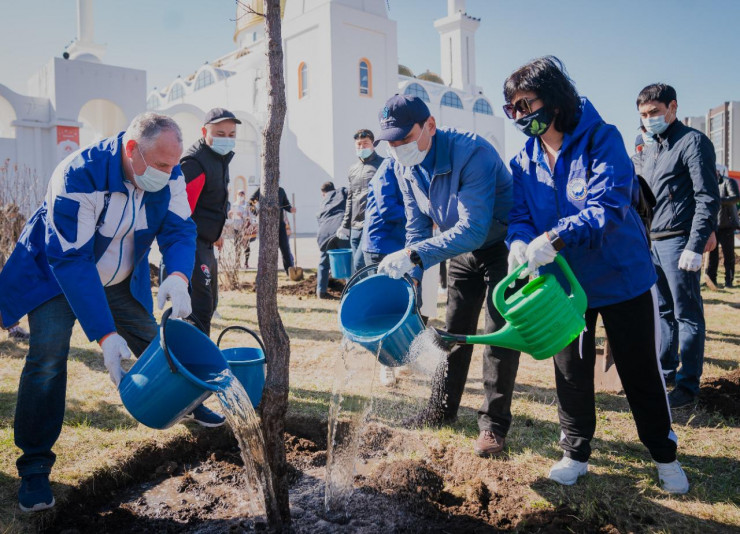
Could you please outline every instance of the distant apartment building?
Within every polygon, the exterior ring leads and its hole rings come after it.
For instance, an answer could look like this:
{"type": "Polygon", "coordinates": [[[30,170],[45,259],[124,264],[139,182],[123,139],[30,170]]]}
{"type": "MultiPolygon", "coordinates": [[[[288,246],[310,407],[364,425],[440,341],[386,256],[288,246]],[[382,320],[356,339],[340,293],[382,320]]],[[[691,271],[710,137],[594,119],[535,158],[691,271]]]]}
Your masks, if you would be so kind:
{"type": "Polygon", "coordinates": [[[740,101],[729,101],[721,104],[709,110],[705,116],[685,117],[683,122],[687,125],[703,132],[709,137],[715,148],[717,163],[726,166],[733,171],[740,171],[740,101]]]}

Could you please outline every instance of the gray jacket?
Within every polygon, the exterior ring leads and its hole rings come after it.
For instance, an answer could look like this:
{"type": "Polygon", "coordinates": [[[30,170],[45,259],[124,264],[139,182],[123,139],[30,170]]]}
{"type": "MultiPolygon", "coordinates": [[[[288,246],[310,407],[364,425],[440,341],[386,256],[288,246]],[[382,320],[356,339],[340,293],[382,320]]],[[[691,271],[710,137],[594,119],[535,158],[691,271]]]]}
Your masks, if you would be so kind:
{"type": "Polygon", "coordinates": [[[737,182],[731,178],[724,177],[720,180],[719,187],[721,205],[718,217],[718,229],[740,229],[740,219],[738,216],[737,204],[740,199],[740,193],[737,182]]]}
{"type": "Polygon", "coordinates": [[[642,159],[642,174],[653,192],[657,202],[653,212],[651,238],[657,240],[680,235],[688,235],[687,249],[701,254],[711,233],[715,230],[719,208],[719,195],[716,173],[714,148],[710,140],[702,133],[675,119],[661,136],[656,136],[657,142],[646,147],[642,159]]]}
{"type": "Polygon", "coordinates": [[[362,230],[364,225],[365,211],[367,202],[368,184],[384,160],[376,151],[366,160],[359,159],[350,169],[348,177],[349,183],[347,200],[342,227],[346,229],[362,230]]]}

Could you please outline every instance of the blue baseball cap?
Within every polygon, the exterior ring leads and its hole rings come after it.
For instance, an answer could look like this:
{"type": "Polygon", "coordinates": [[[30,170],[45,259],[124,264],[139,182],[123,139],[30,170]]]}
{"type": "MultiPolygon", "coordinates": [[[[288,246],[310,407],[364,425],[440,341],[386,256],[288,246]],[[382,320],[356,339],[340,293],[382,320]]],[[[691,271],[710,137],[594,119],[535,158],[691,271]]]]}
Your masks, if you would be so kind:
{"type": "Polygon", "coordinates": [[[204,124],[213,124],[228,120],[234,121],[237,124],[242,124],[240,120],[231,112],[223,108],[212,108],[206,115],[204,124]]]}
{"type": "Polygon", "coordinates": [[[426,120],[431,115],[429,109],[423,100],[416,96],[404,95],[397,94],[387,100],[383,108],[379,113],[380,133],[376,136],[375,145],[382,141],[399,141],[405,138],[411,130],[415,124],[426,120]]]}

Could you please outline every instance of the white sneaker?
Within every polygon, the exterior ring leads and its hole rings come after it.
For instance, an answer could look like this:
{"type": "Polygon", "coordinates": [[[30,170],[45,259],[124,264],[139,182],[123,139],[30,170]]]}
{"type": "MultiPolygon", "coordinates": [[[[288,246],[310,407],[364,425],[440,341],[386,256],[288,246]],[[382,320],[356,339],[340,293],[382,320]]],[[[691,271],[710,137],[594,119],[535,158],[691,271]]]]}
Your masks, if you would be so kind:
{"type": "Polygon", "coordinates": [[[660,483],[663,490],[672,494],[686,494],[689,490],[689,484],[686,475],[678,461],[674,461],[669,463],[661,463],[655,462],[658,469],[658,474],[660,483]]]}
{"type": "Polygon", "coordinates": [[[395,374],[394,367],[381,366],[380,373],[380,384],[386,387],[389,387],[395,384],[397,380],[395,374]]]}
{"type": "Polygon", "coordinates": [[[585,475],[588,471],[588,462],[580,462],[565,456],[551,468],[549,473],[548,478],[564,485],[573,485],[581,475],[585,475]]]}

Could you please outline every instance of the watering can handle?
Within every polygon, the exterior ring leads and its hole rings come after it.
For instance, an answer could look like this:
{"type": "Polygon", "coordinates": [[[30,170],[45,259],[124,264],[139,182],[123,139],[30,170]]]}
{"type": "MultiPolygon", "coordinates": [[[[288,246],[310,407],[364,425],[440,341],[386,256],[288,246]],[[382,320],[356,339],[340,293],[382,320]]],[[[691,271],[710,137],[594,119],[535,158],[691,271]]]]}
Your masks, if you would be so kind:
{"type": "Polygon", "coordinates": [[[163,351],[169,367],[172,373],[177,373],[177,368],[174,363],[168,349],[166,338],[165,330],[165,326],[172,312],[172,308],[168,308],[163,314],[160,324],[160,345],[163,351]]]}
{"type": "MultiPolygon", "coordinates": [[[[587,300],[584,292],[568,263],[562,255],[558,254],[555,257],[555,261],[563,272],[570,286],[571,290],[570,298],[574,300],[574,306],[581,312],[585,312],[587,300]]],[[[526,263],[521,265],[497,284],[494,290],[494,306],[502,313],[507,310],[507,307],[504,295],[507,287],[512,283],[516,281],[522,270],[526,268],[528,264],[526,263]]]]}
{"type": "Polygon", "coordinates": [[[234,325],[226,328],[221,332],[217,340],[217,345],[220,349],[220,343],[222,339],[227,332],[231,330],[240,330],[245,332],[249,334],[256,339],[262,350],[265,355],[266,353],[266,348],[257,333],[247,328],[242,326],[234,325]]]}
{"type": "MultiPolygon", "coordinates": [[[[351,287],[364,278],[377,273],[377,271],[379,264],[372,264],[359,270],[349,279],[342,292],[340,297],[340,301],[343,300],[345,295],[351,287]]],[[[403,277],[406,282],[414,289],[414,303],[417,311],[421,316],[416,296],[416,288],[414,281],[410,275],[406,274],[403,277]]]]}

